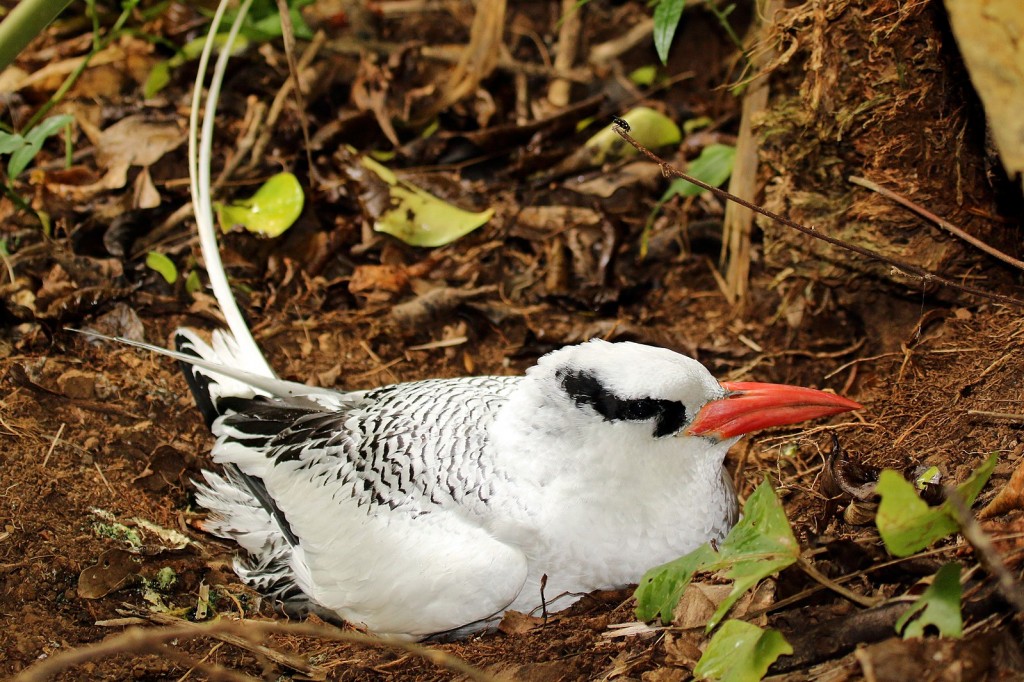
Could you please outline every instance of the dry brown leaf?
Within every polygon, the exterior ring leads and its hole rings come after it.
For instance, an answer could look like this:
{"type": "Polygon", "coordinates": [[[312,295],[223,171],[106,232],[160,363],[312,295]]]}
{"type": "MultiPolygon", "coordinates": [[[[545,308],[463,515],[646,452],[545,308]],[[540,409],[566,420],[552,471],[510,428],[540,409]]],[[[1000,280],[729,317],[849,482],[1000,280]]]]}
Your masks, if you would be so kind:
{"type": "Polygon", "coordinates": [[[140,560],[136,555],[121,549],[110,549],[102,554],[96,564],[83,570],[79,576],[77,592],[79,597],[85,599],[98,599],[128,585],[139,574],[140,560]]]}
{"type": "Polygon", "coordinates": [[[1007,173],[1011,176],[1024,173],[1024,118],[1019,114],[1024,107],[1024,41],[1020,40],[1024,32],[1024,14],[1019,0],[945,0],[950,25],[974,86],[983,104],[991,133],[1007,173]]]}

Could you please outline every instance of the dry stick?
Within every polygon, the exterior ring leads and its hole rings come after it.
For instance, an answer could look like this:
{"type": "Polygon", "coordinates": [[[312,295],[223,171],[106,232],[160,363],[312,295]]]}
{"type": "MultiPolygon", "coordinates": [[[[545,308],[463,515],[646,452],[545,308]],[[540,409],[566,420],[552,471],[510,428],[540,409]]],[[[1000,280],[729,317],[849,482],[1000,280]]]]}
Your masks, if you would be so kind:
{"type": "Polygon", "coordinates": [[[786,226],[835,246],[891,266],[919,278],[923,281],[944,285],[969,294],[1013,306],[1024,307],[1024,301],[961,284],[915,265],[839,239],[825,234],[814,228],[808,227],[752,203],[719,188],[706,183],[678,170],[638,142],[623,129],[616,125],[612,129],[648,159],[660,166],[664,176],[683,179],[722,198],[736,203],[786,226]]]}
{"type": "Polygon", "coordinates": [[[951,234],[969,243],[985,253],[1019,269],[1024,270],[1024,262],[1016,259],[1002,252],[974,237],[955,225],[931,212],[918,204],[899,194],[865,178],[857,176],[851,176],[847,179],[852,183],[866,188],[888,198],[934,223],[951,234]]]}
{"type": "Polygon", "coordinates": [[[42,463],[42,467],[45,468],[59,441],[66,425],[63,421],[54,437],[42,463]]]}
{"type": "MultiPolygon", "coordinates": [[[[283,111],[285,103],[291,93],[291,89],[296,86],[298,80],[288,79],[282,85],[275,96],[272,102],[264,124],[264,129],[253,148],[246,170],[250,170],[260,163],[273,135],[275,126],[283,111]]],[[[298,73],[307,68],[326,41],[325,35],[319,30],[306,48],[296,67],[298,73]]]]}
{"type": "Polygon", "coordinates": [[[316,172],[313,164],[308,121],[304,96],[297,63],[295,57],[295,35],[287,0],[277,0],[277,4],[282,28],[282,34],[286,57],[294,86],[294,90],[300,123],[303,135],[306,156],[311,178],[316,179],[316,172]]]}
{"type": "Polygon", "coordinates": [[[133,627],[118,635],[109,637],[103,641],[61,652],[28,667],[13,678],[12,682],[43,682],[64,671],[87,662],[115,655],[157,651],[163,645],[176,640],[187,640],[199,637],[215,637],[226,632],[242,636],[255,634],[311,637],[366,646],[403,650],[474,680],[493,682],[499,679],[446,652],[433,649],[414,643],[383,639],[364,634],[342,631],[336,628],[308,623],[295,623],[271,621],[243,621],[220,620],[207,624],[196,624],[184,622],[180,625],[150,628],[133,627]]]}
{"type": "MultiPolygon", "coordinates": [[[[311,664],[301,656],[279,651],[252,641],[248,638],[231,633],[219,633],[209,635],[221,642],[241,648],[264,657],[277,664],[316,679],[323,679],[326,675],[325,670],[311,664]]],[[[178,625],[187,622],[180,618],[164,614],[153,612],[142,616],[155,624],[169,626],[178,625]]]]}
{"type": "Polygon", "coordinates": [[[988,536],[979,525],[958,491],[951,486],[945,491],[959,523],[962,534],[971,545],[987,570],[997,578],[997,587],[1002,597],[1020,613],[1024,614],[1024,591],[1006,567],[988,536]]]}
{"type": "Polygon", "coordinates": [[[852,591],[826,576],[819,571],[805,557],[801,556],[797,562],[798,566],[810,577],[823,586],[833,591],[847,599],[867,608],[873,607],[879,603],[879,599],[864,596],[852,591]]]}
{"type": "MultiPolygon", "coordinates": [[[[576,0],[562,0],[561,10],[562,18],[554,64],[555,70],[567,70],[571,69],[576,60],[577,51],[584,7],[577,7],[576,0]]],[[[554,108],[562,108],[569,104],[570,84],[567,80],[556,78],[548,86],[547,100],[554,108]]]]}
{"type": "Polygon", "coordinates": [[[1015,413],[999,412],[977,410],[968,410],[967,414],[1002,419],[1006,419],[1024,423],[1024,414],[1015,413]]]}
{"type": "MultiPolygon", "coordinates": [[[[740,125],[736,148],[736,157],[733,172],[729,182],[729,192],[753,199],[756,191],[758,160],[752,122],[767,108],[769,96],[769,77],[763,72],[751,81],[743,98],[740,125]]],[[[752,213],[738,210],[738,205],[730,203],[726,207],[723,222],[723,241],[720,261],[726,268],[727,297],[731,305],[740,305],[747,297],[751,256],[751,238],[754,217],[752,213]]],[[[775,14],[782,8],[782,0],[767,0],[757,3],[759,20],[750,31],[762,40],[771,29],[775,14]]],[[[756,56],[753,68],[760,71],[775,58],[775,49],[769,49],[756,56]]]]}

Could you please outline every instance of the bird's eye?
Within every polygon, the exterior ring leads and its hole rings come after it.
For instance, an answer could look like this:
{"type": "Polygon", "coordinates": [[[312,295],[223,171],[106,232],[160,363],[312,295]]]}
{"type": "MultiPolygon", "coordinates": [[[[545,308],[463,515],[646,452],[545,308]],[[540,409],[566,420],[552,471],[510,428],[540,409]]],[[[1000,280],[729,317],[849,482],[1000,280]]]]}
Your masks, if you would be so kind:
{"type": "Polygon", "coordinates": [[[650,398],[628,399],[620,398],[612,393],[592,374],[585,372],[575,372],[559,370],[555,376],[561,380],[562,387],[577,406],[590,406],[607,421],[644,421],[655,420],[654,437],[664,437],[675,433],[682,429],[687,420],[685,407],[678,401],[650,398]]]}

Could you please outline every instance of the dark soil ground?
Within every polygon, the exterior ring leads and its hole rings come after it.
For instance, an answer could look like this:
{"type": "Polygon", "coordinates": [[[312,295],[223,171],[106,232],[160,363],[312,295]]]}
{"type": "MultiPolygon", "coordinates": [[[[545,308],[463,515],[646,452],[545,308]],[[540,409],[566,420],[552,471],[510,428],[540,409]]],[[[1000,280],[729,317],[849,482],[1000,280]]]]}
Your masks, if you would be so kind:
{"type": "MultiPolygon", "coordinates": [[[[1020,308],[843,266],[842,252],[818,263],[799,239],[752,244],[747,300],[732,306],[717,275],[723,206],[709,197],[668,203],[652,226],[646,258],[639,258],[644,223],[665,185],[656,169],[639,182],[620,164],[588,169],[568,160],[590,133],[574,133],[581,119],[621,113],[640,100],[680,120],[707,115],[714,124],[666,153],[680,166],[711,141],[735,142],[742,101],[719,87],[739,77],[736,52],[712,15],[692,9],[663,77],[679,81],[640,90],[623,75],[654,60],[649,36],[602,64],[587,64],[571,89],[570,115],[559,120],[544,95],[554,76],[545,46],[555,42],[558,2],[513,3],[503,20],[507,60],[540,68],[500,67],[470,97],[441,111],[439,132],[420,138],[421,127],[399,125],[397,167],[416,168],[415,181],[468,209],[495,208],[489,224],[446,247],[418,250],[370,230],[373,199],[343,147],[389,148],[378,121],[428,119],[448,64],[423,55],[419,45],[465,44],[474,12],[468,3],[403,10],[383,2],[366,16],[325,7],[312,19],[330,38],[310,60],[307,102],[315,174],[304,157],[299,115],[290,100],[253,168],[236,170],[221,193],[246,195],[283,166],[297,173],[308,191],[306,211],[293,230],[273,241],[235,232],[224,239],[225,260],[258,342],[283,378],[354,389],[429,377],[521,373],[547,350],[595,336],[663,345],[700,359],[721,379],[745,378],[831,388],[864,404],[864,410],[829,422],[756,435],[737,445],[726,463],[744,499],[765,476],[776,482],[798,540],[817,570],[877,604],[868,609],[822,587],[795,566],[770,582],[744,618],[779,629],[795,648],[770,671],[784,680],[1024,679],[1021,622],[967,540],[955,535],[904,561],[888,557],[871,520],[871,509],[827,487],[821,475],[836,436],[842,463],[908,472],[935,465],[944,484],[961,482],[992,452],[1000,460],[975,509],[987,506],[1021,466],[1024,332],[1020,308]],[[920,584],[950,560],[965,567],[964,639],[901,640],[892,626],[920,584]],[[596,194],[585,180],[604,181],[609,191],[596,194]]],[[[0,206],[7,272],[0,279],[0,673],[12,676],[37,661],[117,635],[135,623],[163,627],[232,616],[283,621],[271,605],[240,584],[229,567],[234,548],[198,531],[191,481],[208,465],[209,437],[174,363],[63,331],[86,327],[166,345],[177,326],[209,330],[220,323],[210,297],[186,290],[185,275],[201,272],[193,224],[174,213],[188,201],[183,147],[173,148],[128,175],[128,187],[94,187],[112,163],[92,152],[98,133],[129,114],[183,130],[194,66],[182,65],[162,93],[142,102],[140,82],[164,53],[134,36],[123,36],[111,60],[97,60],[61,105],[78,118],[75,166],[62,170],[57,144],[37,158],[40,170],[15,182],[16,190],[53,221],[52,238],[7,199],[0,206]],[[171,286],[143,263],[152,249],[170,256],[183,276],[171,286]],[[160,198],[142,209],[138,190],[149,178],[160,198]]],[[[488,672],[522,680],[686,680],[701,652],[702,628],[673,627],[625,637],[609,626],[635,621],[630,591],[593,595],[545,622],[510,620],[500,632],[433,648],[488,672]]],[[[458,676],[414,653],[281,632],[260,640],[180,637],[166,644],[131,641],[65,672],[61,679],[424,679],[458,676]]],[[[266,43],[235,58],[225,88],[215,172],[241,148],[256,106],[272,101],[288,75],[280,44],[266,43]]],[[[928,266],[949,266],[971,285],[1022,298],[1020,275],[935,231],[928,266]]],[[[584,12],[578,63],[650,16],[643,3],[592,1],[584,12]]],[[[1020,202],[993,182],[957,203],[1001,244],[1020,245],[1020,202]]],[[[982,526],[1011,575],[1019,576],[1024,558],[1024,513],[1019,492],[1000,513],[984,515],[982,526]]],[[[18,63],[27,73],[84,54],[83,24],[70,20],[35,42],[18,63]]],[[[175,3],[153,17],[132,16],[142,31],[182,43],[206,26],[195,10],[175,3]]],[[[771,152],[761,178],[811,191],[820,169],[771,152]]],[[[6,102],[5,120],[22,122],[56,89],[58,75],[21,87],[6,102]]],[[[899,247],[931,225],[875,219],[872,246],[887,232],[899,247]]],[[[935,31],[940,5],[900,17],[899,31],[935,31]]],[[[903,177],[925,172],[929,192],[957,196],[959,179],[903,166],[903,177]]],[[[948,64],[943,87],[968,88],[946,41],[937,52],[948,64]]],[[[936,112],[906,102],[898,115],[931,122],[936,112]]],[[[730,20],[741,35],[749,21],[741,9],[730,20]]],[[[776,74],[783,88],[799,68],[776,74]]],[[[967,150],[983,163],[980,143],[967,150]]]]}

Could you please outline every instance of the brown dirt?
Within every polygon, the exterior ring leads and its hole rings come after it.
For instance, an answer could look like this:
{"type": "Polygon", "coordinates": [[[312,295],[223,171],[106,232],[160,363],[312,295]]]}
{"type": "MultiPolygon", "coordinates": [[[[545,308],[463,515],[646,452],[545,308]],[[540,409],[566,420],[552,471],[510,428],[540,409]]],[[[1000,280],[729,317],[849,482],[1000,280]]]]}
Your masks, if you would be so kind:
{"type": "MultiPolygon", "coordinates": [[[[803,241],[776,240],[770,257],[756,247],[750,298],[742,314],[727,305],[711,272],[720,245],[705,223],[722,215],[716,201],[671,203],[653,228],[649,258],[637,260],[641,229],[659,187],[629,186],[605,200],[574,193],[564,177],[530,178],[530,173],[552,168],[580,146],[571,126],[483,140],[500,153],[495,166],[432,174],[434,191],[498,210],[491,224],[451,245],[427,252],[366,235],[360,186],[345,177],[339,145],[357,138],[384,144],[371,113],[347,97],[359,59],[326,51],[314,62],[321,80],[308,98],[319,178],[300,224],[274,243],[235,233],[225,239],[226,260],[258,341],[283,377],[351,389],[429,377],[522,372],[546,350],[594,336],[660,344],[700,358],[716,375],[830,387],[865,404],[862,413],[830,422],[847,459],[871,467],[938,466],[944,482],[961,481],[992,451],[1001,460],[979,503],[986,504],[1007,482],[1024,454],[1021,420],[971,413],[1021,413],[1024,327],[1020,312],[945,290],[938,296],[851,275],[840,252],[821,273],[803,241]],[[491,286],[434,314],[410,306],[425,290],[442,285],[464,290],[491,286]],[[560,219],[531,218],[531,209],[564,206],[560,219]],[[413,350],[418,344],[461,338],[451,347],[413,350]],[[780,252],[797,271],[780,276],[780,252]]],[[[153,611],[191,619],[207,585],[214,613],[281,619],[258,595],[240,585],[228,566],[233,548],[197,530],[190,482],[207,465],[210,440],[175,365],[130,349],[92,343],[61,328],[89,326],[127,334],[140,326],[146,340],[164,345],[176,326],[212,329],[218,321],[208,298],[167,284],[141,263],[150,248],[169,254],[185,276],[198,260],[192,225],[178,222],[156,237],[150,230],[185,202],[182,151],[168,153],[151,171],[164,199],[156,210],[129,210],[132,191],[105,192],[78,203],[65,188],[73,173],[58,170],[18,186],[54,217],[55,239],[47,239],[8,203],[0,213],[17,280],[4,279],[0,326],[0,669],[11,676],[35,661],[121,633],[125,617],[146,619],[153,611]],[[112,221],[130,234],[126,255],[112,255],[101,243],[112,221]],[[178,531],[190,540],[183,548],[135,520],[178,531]],[[156,586],[164,567],[177,576],[172,585],[156,586]],[[137,546],[125,542],[124,527],[142,534],[137,546]]],[[[888,625],[854,631],[851,619],[861,608],[826,590],[807,594],[755,621],[775,627],[804,648],[777,668],[784,679],[1020,679],[1024,674],[1020,616],[991,594],[992,579],[979,569],[965,597],[965,639],[903,642],[888,625]],[[863,642],[828,652],[828,640],[863,642]]],[[[971,567],[979,560],[959,536],[892,567],[872,525],[851,526],[838,506],[826,504],[819,475],[832,440],[821,424],[758,435],[737,446],[727,462],[744,497],[766,476],[777,482],[798,538],[820,570],[835,579],[864,569],[847,587],[884,599],[902,594],[951,558],[971,567]]],[[[485,670],[524,680],[618,679],[664,682],[687,679],[704,640],[692,632],[608,638],[608,625],[635,620],[628,592],[594,596],[540,627],[433,646],[485,670]]],[[[667,73],[680,73],[698,56],[717,58],[684,91],[673,87],[650,98],[677,116],[683,110],[724,120],[738,113],[739,102],[714,88],[726,80],[730,47],[710,17],[694,10],[667,73]]],[[[304,658],[338,680],[450,679],[453,674],[403,652],[278,634],[262,644],[304,658]]],[[[278,47],[238,58],[226,88],[222,155],[236,146],[250,93],[269,101],[284,78],[278,47]]],[[[180,679],[191,667],[165,650],[147,653],[138,648],[78,666],[61,680],[180,679]]],[[[481,100],[442,114],[443,136],[402,149],[401,165],[424,167],[475,148],[481,100]]],[[[248,647],[199,638],[173,647],[196,660],[267,679],[300,675],[248,647]]],[[[470,17],[434,11],[415,19],[369,18],[380,38],[400,43],[416,37],[463,43],[470,17]]],[[[886,13],[877,8],[793,19],[788,28],[809,44],[847,22],[855,25],[824,46],[826,61],[886,13]]],[[[403,96],[445,69],[428,60],[392,57],[382,75],[384,112],[397,117],[403,96]]],[[[939,236],[943,255],[927,263],[984,275],[982,285],[1020,295],[1019,275],[939,236]]],[[[132,68],[121,68],[103,109],[79,91],[67,100],[101,128],[140,106],[132,68]]],[[[887,174],[921,172],[922,200],[944,195],[953,214],[966,173],[921,164],[915,155],[896,155],[887,174]]],[[[838,177],[878,166],[888,143],[906,151],[919,141],[830,138],[838,177]]],[[[551,34],[556,2],[510,8],[512,55],[539,62],[527,34],[551,34]]],[[[586,17],[587,46],[612,38],[647,14],[642,4],[595,2],[586,17]]],[[[244,195],[282,163],[304,166],[298,118],[290,108],[275,134],[271,157],[245,179],[244,195]]],[[[981,236],[1020,235],[1005,195],[990,187],[970,201],[981,236]]],[[[803,187],[820,181],[821,150],[779,160],[780,138],[770,138],[766,153],[779,184],[803,187]]],[[[1008,566],[1020,575],[1024,511],[1018,508],[984,523],[1008,566]]],[[[936,123],[931,91],[918,82],[888,115],[901,119],[901,136],[936,123]]],[[[935,2],[920,15],[892,14],[894,51],[907,36],[938,33],[935,2]]],[[[190,73],[180,73],[147,115],[181,121],[190,73]]],[[[483,83],[497,102],[496,125],[513,121],[514,91],[510,75],[500,71],[483,83]]],[[[612,112],[625,107],[612,72],[601,71],[573,100],[604,90],[612,112]]],[[[817,583],[791,568],[775,580],[776,601],[803,594],[817,583]]],[[[958,93],[968,87],[948,44],[927,68],[941,70],[958,93]]],[[[871,215],[883,242],[908,224],[880,209],[871,215]]],[[[984,154],[979,131],[948,143],[964,145],[975,172],[984,154]]],[[[646,42],[622,58],[627,70],[652,61],[646,42]]],[[[55,45],[73,51],[67,36],[55,32],[28,52],[55,45]]],[[[34,89],[13,111],[28,112],[46,92],[34,89]]],[[[89,159],[75,171],[90,182],[103,172],[89,159]]],[[[152,62],[151,48],[125,40],[129,52],[152,62]]],[[[172,33],[189,13],[148,27],[172,33]]],[[[619,167],[592,174],[618,181],[619,167]]],[[[916,235],[933,228],[914,221],[916,235]]]]}

